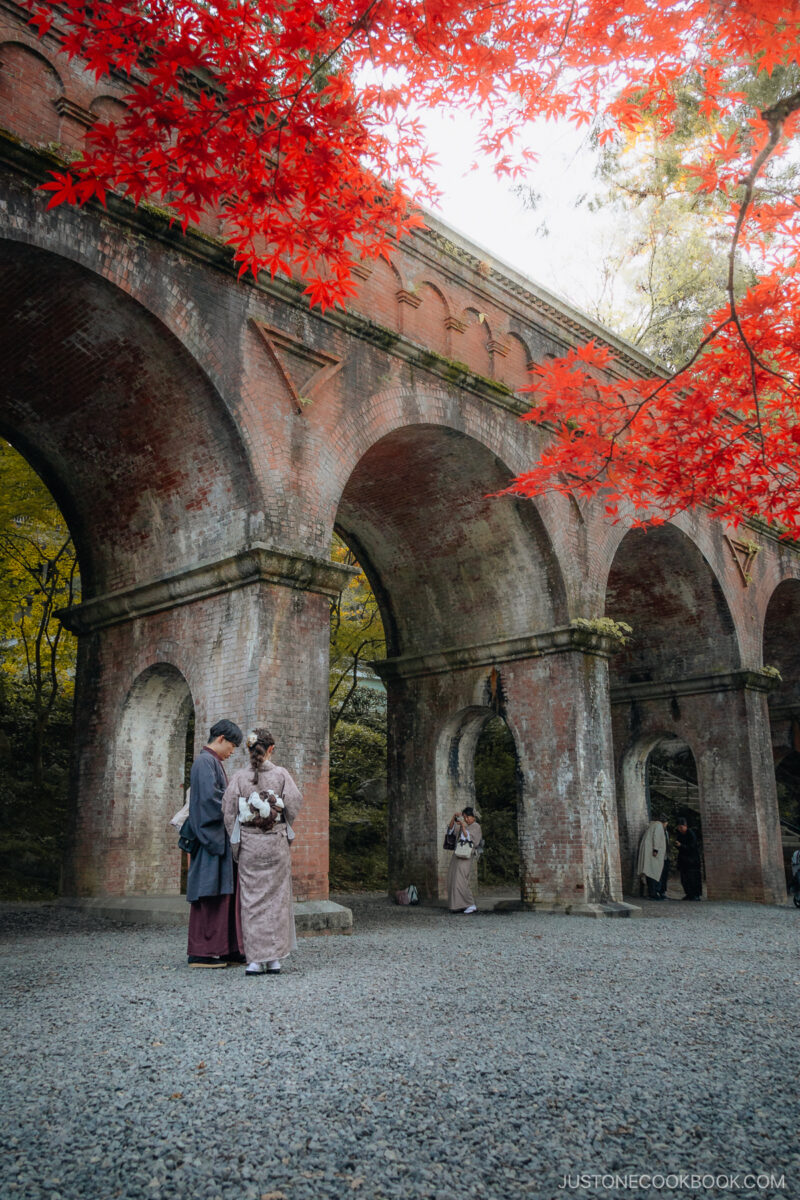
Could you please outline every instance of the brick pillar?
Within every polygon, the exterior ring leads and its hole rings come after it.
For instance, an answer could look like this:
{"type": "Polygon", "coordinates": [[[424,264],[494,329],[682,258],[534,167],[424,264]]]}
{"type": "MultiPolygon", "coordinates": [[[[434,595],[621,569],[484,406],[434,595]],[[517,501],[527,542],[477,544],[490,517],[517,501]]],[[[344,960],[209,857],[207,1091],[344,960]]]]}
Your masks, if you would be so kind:
{"type": "Polygon", "coordinates": [[[596,906],[622,900],[619,849],[615,801],[607,661],[601,638],[574,637],[569,648],[526,661],[509,663],[501,671],[510,726],[515,737],[524,780],[523,809],[520,832],[524,898],[533,905],[576,911],[597,911],[596,906]]]}
{"type": "Polygon", "coordinates": [[[627,684],[614,688],[616,748],[619,762],[620,820],[632,890],[639,889],[634,865],[639,840],[648,820],[646,804],[646,765],[648,753],[663,737],[678,736],[692,749],[697,769],[708,899],[733,899],[772,903],[784,903],[786,896],[767,695],[776,681],[764,672],[746,669],[681,679],[627,684]]]}
{"type": "Polygon", "coordinates": [[[776,904],[785,902],[786,895],[769,716],[766,691],[772,681],[761,681],[757,673],[742,672],[739,688],[680,699],[681,712],[696,752],[708,899],[745,900],[776,904]]]}
{"type": "MultiPolygon", "coordinates": [[[[276,740],[275,761],[288,768],[305,796],[292,857],[296,899],[326,899],[328,892],[328,676],[329,598],[351,573],[331,564],[254,549],[212,567],[111,596],[88,600],[65,617],[79,635],[79,684],[76,692],[75,829],[64,871],[64,893],[82,895],[160,894],[178,891],[179,863],[175,836],[165,824],[181,803],[186,722],[194,705],[196,751],[207,739],[210,724],[223,716],[235,720],[245,732],[255,723],[267,725],[276,740]],[[200,589],[214,593],[192,600],[200,589]]],[[[249,761],[241,748],[225,763],[229,774],[249,761]]]]}
{"type": "Polygon", "coordinates": [[[391,674],[391,664],[377,664],[387,688],[388,859],[390,894],[413,882],[424,899],[443,898],[446,894],[445,880],[447,863],[442,862],[441,845],[445,816],[437,772],[436,752],[442,720],[459,704],[457,694],[464,681],[446,673],[423,677],[404,678],[391,674]]]}
{"type": "Polygon", "coordinates": [[[482,723],[495,711],[505,719],[514,737],[523,783],[519,814],[524,898],[533,904],[570,911],[597,911],[597,906],[622,900],[611,744],[607,656],[616,647],[605,638],[584,630],[562,629],[510,642],[379,663],[389,697],[389,853],[391,889],[413,882],[428,896],[443,896],[447,858],[440,850],[446,817],[472,798],[474,745],[482,723]]]}

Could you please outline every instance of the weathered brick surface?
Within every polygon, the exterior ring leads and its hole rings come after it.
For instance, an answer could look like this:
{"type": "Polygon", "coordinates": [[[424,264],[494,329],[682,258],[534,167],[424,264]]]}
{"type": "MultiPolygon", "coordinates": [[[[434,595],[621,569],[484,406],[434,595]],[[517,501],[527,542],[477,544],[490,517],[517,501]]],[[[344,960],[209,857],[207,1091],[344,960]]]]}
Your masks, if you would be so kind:
{"type": "MultiPolygon", "coordinates": [[[[75,619],[81,631],[75,784],[80,812],[64,886],[82,893],[175,890],[177,862],[165,824],[180,799],[183,736],[193,708],[199,741],[217,716],[269,724],[278,739],[277,758],[295,774],[307,798],[294,859],[298,895],[324,897],[327,886],[327,617],[330,582],[319,582],[335,525],[347,536],[367,567],[381,602],[391,655],[400,662],[390,680],[391,877],[435,894],[443,883],[442,822],[471,795],[474,744],[485,719],[501,710],[515,737],[522,776],[520,831],[526,896],[567,906],[619,897],[646,812],[643,773],[647,750],[668,733],[686,738],[697,758],[711,894],[779,899],[776,798],[772,761],[797,741],[800,665],[793,632],[800,605],[798,552],[757,531],[726,530],[697,513],[646,535],[606,523],[600,507],[552,496],[535,503],[486,498],[536,459],[546,434],[519,419],[528,364],[603,332],[552,297],[492,263],[436,222],[397,251],[393,263],[365,264],[359,293],[346,312],[310,313],[294,283],[238,281],[213,219],[184,239],[160,213],[111,198],[108,209],[48,210],[36,186],[55,163],[48,146],[77,147],[93,115],[119,113],[124,89],[57,57],[54,39],[37,42],[7,6],[0,21],[0,157],[0,427],[42,474],[63,508],[78,544],[87,607],[75,619]],[[576,649],[520,651],[524,639],[607,613],[636,627],[631,646],[612,660],[576,649]],[[283,553],[287,565],[253,574],[248,556],[258,546],[283,553]],[[757,674],[763,663],[780,667],[784,682],[768,699],[757,674]],[[731,543],[744,538],[759,549],[743,571],[731,543]]],[[[647,365],[609,335],[623,374],[647,365]]]]}

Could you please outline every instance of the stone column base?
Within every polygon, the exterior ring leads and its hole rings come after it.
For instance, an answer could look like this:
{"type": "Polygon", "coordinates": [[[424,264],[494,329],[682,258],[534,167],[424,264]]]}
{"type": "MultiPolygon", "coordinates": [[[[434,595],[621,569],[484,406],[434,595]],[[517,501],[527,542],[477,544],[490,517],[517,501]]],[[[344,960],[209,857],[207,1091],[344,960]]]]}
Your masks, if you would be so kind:
{"type": "MultiPolygon", "coordinates": [[[[189,919],[189,905],[184,896],[124,896],[120,897],[61,897],[57,903],[62,906],[85,911],[120,923],[168,927],[186,927],[189,919]]],[[[297,902],[294,906],[297,937],[337,934],[350,935],[353,931],[352,911],[329,900],[297,902]]]]}

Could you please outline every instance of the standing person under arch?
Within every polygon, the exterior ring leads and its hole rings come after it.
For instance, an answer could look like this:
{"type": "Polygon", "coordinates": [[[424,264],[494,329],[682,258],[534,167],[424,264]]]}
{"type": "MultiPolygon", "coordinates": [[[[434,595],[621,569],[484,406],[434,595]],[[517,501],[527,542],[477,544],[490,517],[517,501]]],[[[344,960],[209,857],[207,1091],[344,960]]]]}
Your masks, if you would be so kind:
{"type": "Polygon", "coordinates": [[[695,901],[702,899],[702,881],[701,862],[697,836],[693,830],[689,829],[686,816],[680,816],[677,823],[676,840],[678,847],[677,863],[683,888],[685,893],[683,899],[695,901]]]}
{"type": "Polygon", "coordinates": [[[188,939],[188,963],[190,967],[225,967],[228,961],[241,961],[236,932],[234,894],[235,886],[232,852],[222,813],[222,798],[228,782],[223,763],[243,741],[242,730],[230,720],[224,719],[211,726],[209,739],[192,766],[190,781],[190,811],[184,834],[194,840],[187,880],[187,899],[191,904],[188,939]]]}
{"type": "Polygon", "coordinates": [[[662,891],[662,876],[665,868],[667,849],[666,820],[662,818],[651,821],[640,842],[636,872],[646,880],[649,899],[660,900],[664,898],[662,891]]]}

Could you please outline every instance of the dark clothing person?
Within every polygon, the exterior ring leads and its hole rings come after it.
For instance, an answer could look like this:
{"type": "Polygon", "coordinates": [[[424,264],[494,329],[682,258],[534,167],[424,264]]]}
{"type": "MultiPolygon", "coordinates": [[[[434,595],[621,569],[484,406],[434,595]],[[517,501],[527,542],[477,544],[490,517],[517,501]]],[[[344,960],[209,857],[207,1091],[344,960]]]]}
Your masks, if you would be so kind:
{"type": "Polygon", "coordinates": [[[191,857],[187,880],[187,899],[191,905],[188,945],[189,960],[200,958],[212,959],[238,955],[239,949],[236,938],[234,894],[234,869],[231,849],[222,814],[221,800],[228,782],[221,760],[207,745],[195,761],[191,770],[189,824],[200,846],[191,857]]]}
{"type": "Polygon", "coordinates": [[[685,899],[694,900],[699,900],[702,895],[701,863],[696,834],[685,826],[678,826],[675,836],[678,847],[677,864],[685,894],[685,899]]]}
{"type": "Polygon", "coordinates": [[[658,891],[661,898],[666,898],[670,867],[670,840],[668,832],[665,827],[666,845],[664,865],[658,887],[658,891]]]}

